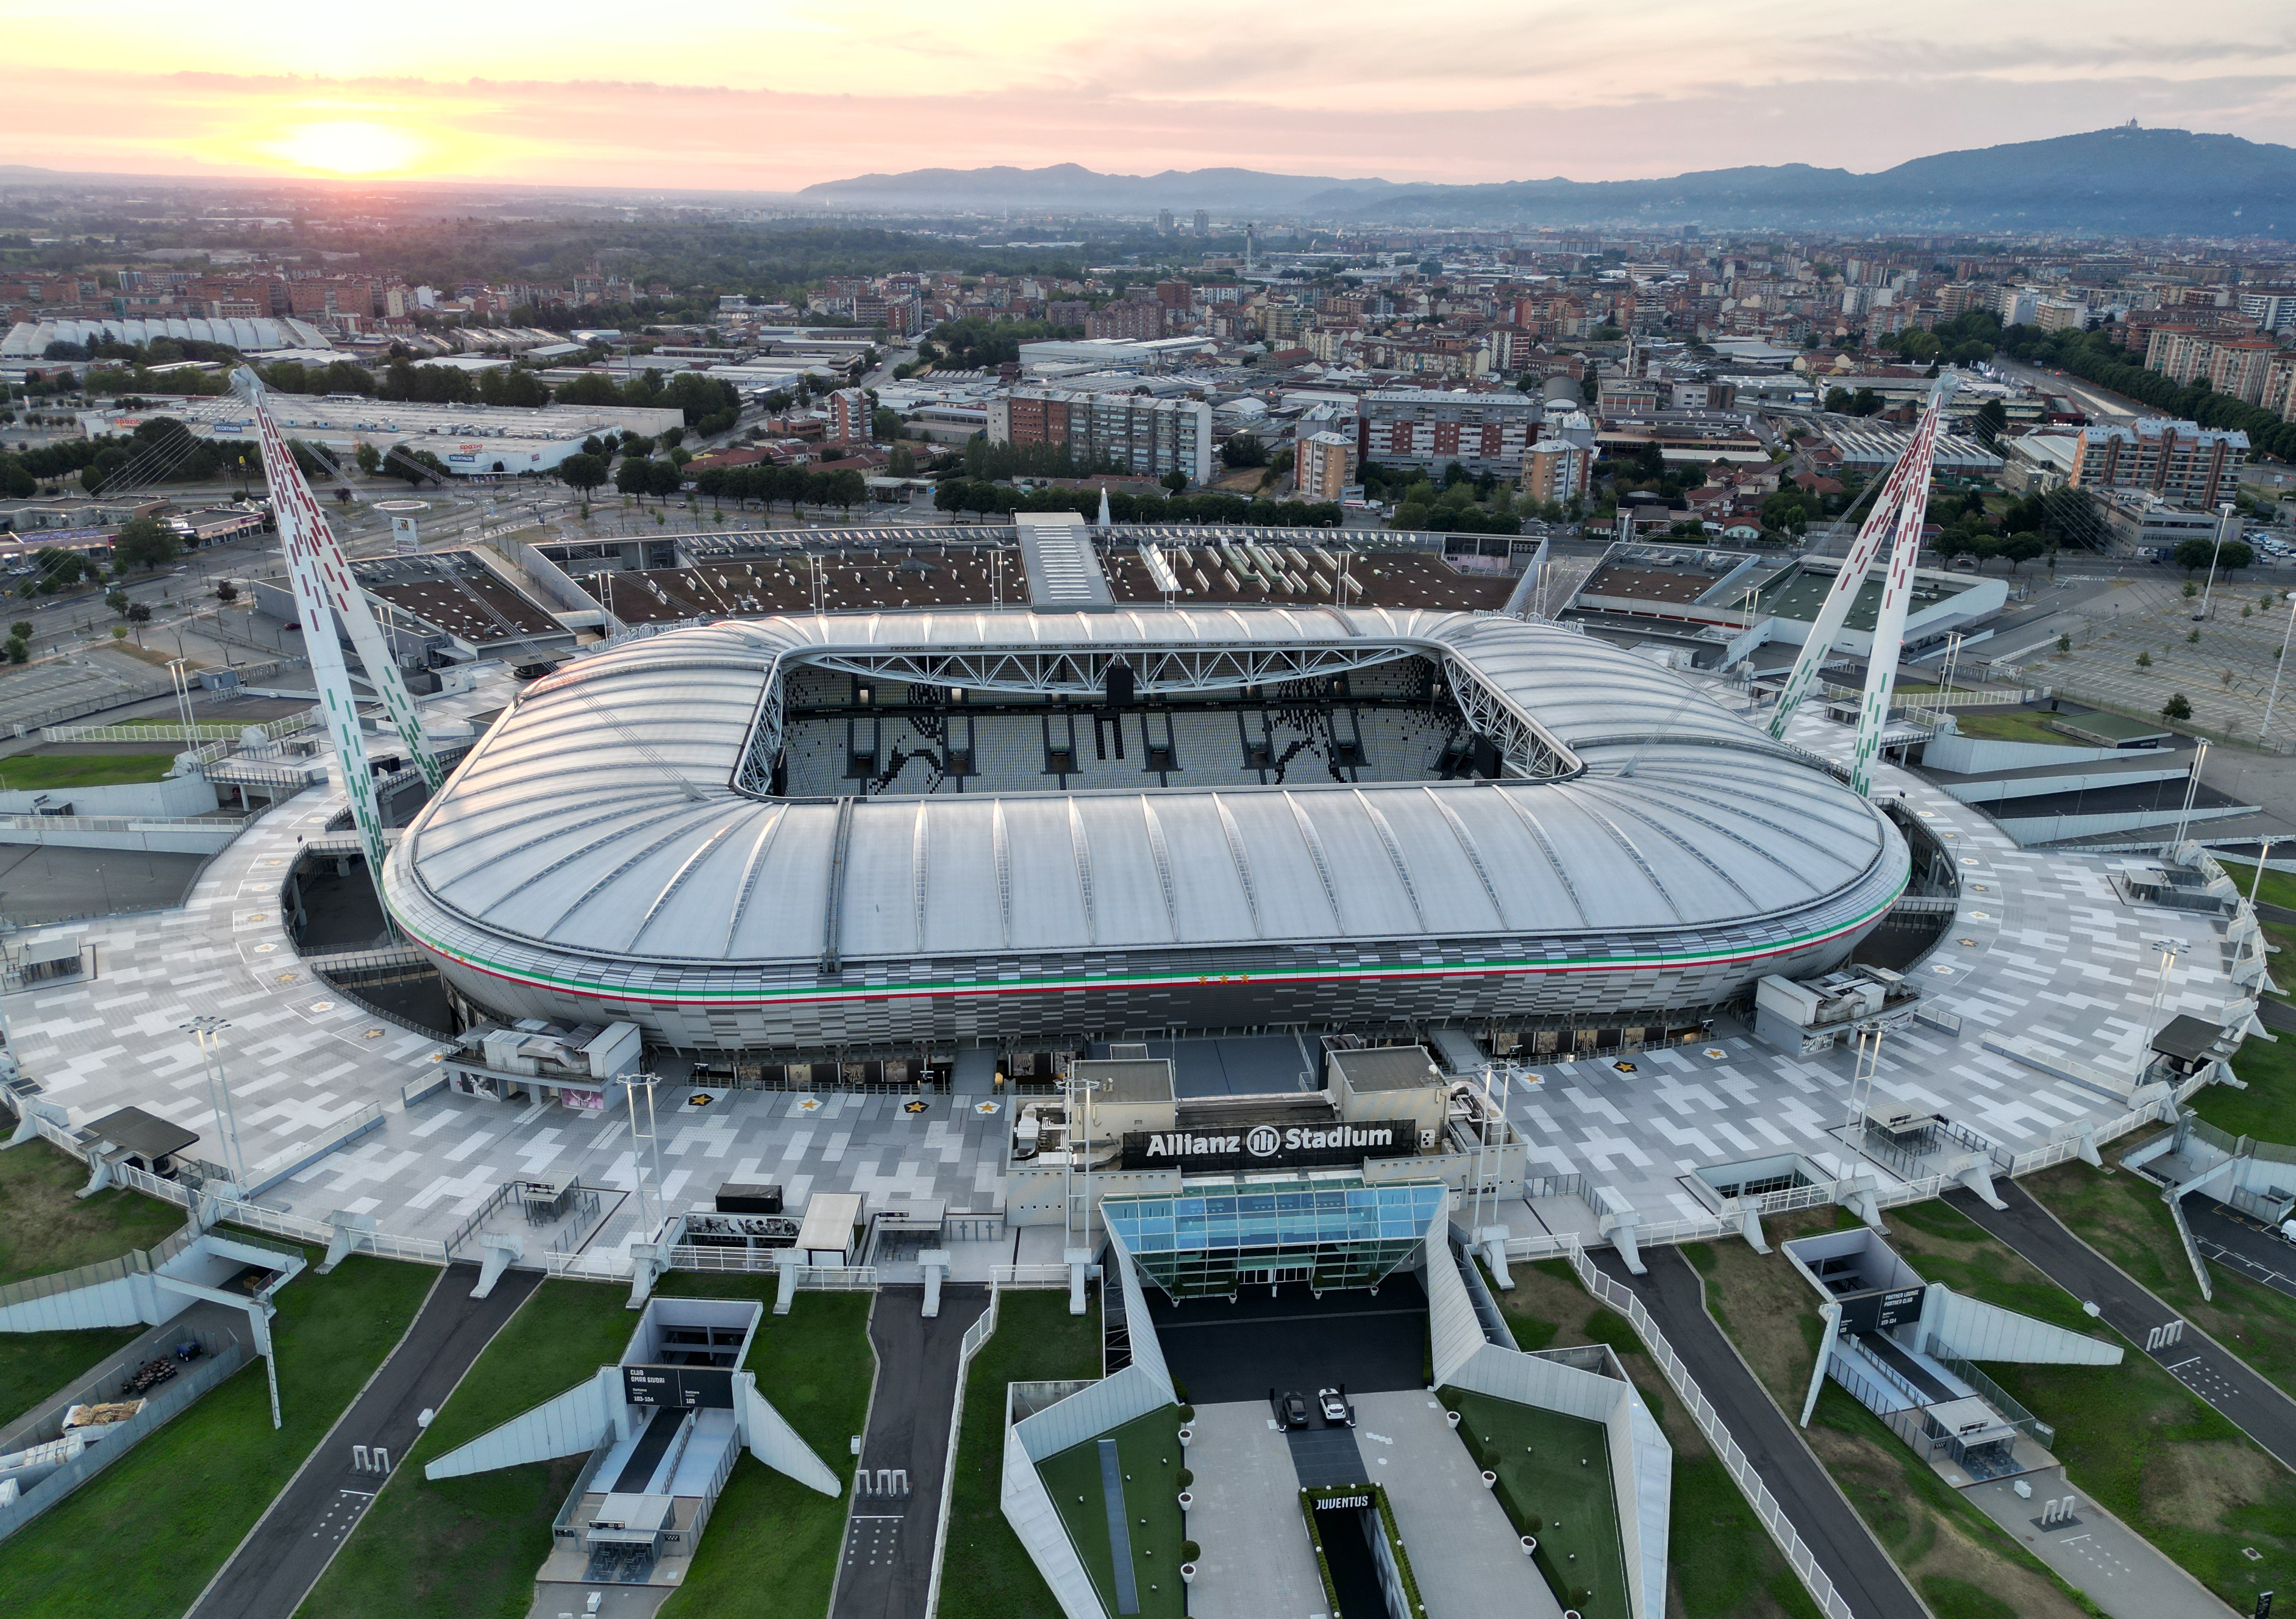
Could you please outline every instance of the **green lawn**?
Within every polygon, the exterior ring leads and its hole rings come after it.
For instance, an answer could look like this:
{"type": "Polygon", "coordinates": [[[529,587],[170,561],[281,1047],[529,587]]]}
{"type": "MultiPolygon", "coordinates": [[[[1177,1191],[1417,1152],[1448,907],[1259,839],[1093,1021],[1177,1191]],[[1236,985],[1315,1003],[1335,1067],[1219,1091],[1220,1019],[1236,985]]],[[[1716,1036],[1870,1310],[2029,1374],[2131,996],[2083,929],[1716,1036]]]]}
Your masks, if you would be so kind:
{"type": "Polygon", "coordinates": [[[1565,1262],[1557,1260],[1510,1268],[1517,1286],[1512,1291],[1491,1290],[1520,1347],[1528,1351],[1604,1341],[1615,1348],[1673,1449],[1669,1558],[1669,1608],[1686,1619],[1818,1619],[1815,1605],[1749,1507],[1742,1492],[1684,1413],[1624,1319],[1589,1298],[1565,1262]]]}
{"type": "Polygon", "coordinates": [[[1063,1289],[1006,1292],[1000,1301],[998,1329],[970,1368],[955,1466],[939,1607],[941,1619],[1062,1619],[1060,1607],[1003,1516],[1000,1502],[1006,1386],[1011,1382],[1095,1377],[1101,1368],[1101,1328],[1097,1300],[1084,1317],[1070,1317],[1063,1289]]]}
{"type": "MultiPolygon", "coordinates": [[[[119,1256],[133,1248],[149,1247],[183,1224],[182,1210],[118,1188],[82,1201],[72,1195],[86,1178],[86,1167],[44,1140],[33,1140],[0,1155],[0,1285],[119,1256]]],[[[11,1422],[138,1335],[138,1327],[77,1332],[0,1335],[0,1424],[11,1422]]]]}
{"type": "Polygon", "coordinates": [[[2210,1269],[2215,1301],[2203,1301],[2158,1187],[2127,1170],[2106,1175],[2073,1163],[2020,1182],[2071,1229],[2145,1287],[2284,1389],[2296,1394],[2296,1301],[2218,1266],[2210,1269]]]}
{"type": "MultiPolygon", "coordinates": [[[[2120,1367],[1993,1364],[1987,1368],[2009,1393],[2057,1428],[2054,1450],[2073,1485],[2104,1505],[2241,1611],[2251,1608],[2256,1590],[2296,1578],[2296,1480],[2150,1357],[2129,1346],[2120,1367]],[[2243,1546],[2263,1552],[2261,1563],[2244,1557],[2243,1546]]],[[[1920,1205],[1920,1231],[1964,1248],[1966,1262],[1948,1264],[1932,1253],[1908,1250],[1905,1256],[1925,1278],[1948,1282],[1982,1299],[2110,1340],[2113,1335],[2083,1316],[2075,1301],[1946,1204],[1920,1205]],[[2055,1294],[2044,1311],[2037,1289],[2055,1294]]],[[[2080,1164],[2028,1179],[2045,1181],[2109,1186],[2114,1195],[2153,1190],[2128,1171],[2106,1178],[2080,1164]]],[[[2154,1234],[2167,1264],[2184,1269],[2182,1253],[2162,1207],[2154,1234]]],[[[2067,1222],[2083,1234],[2105,1222],[2075,1218],[2067,1222]]],[[[2296,1304],[2283,1318],[2296,1333],[2296,1304]]]]}
{"type": "MultiPolygon", "coordinates": [[[[2245,1090],[2220,1085],[2206,1086],[2191,1099],[2190,1106],[2202,1119],[2232,1133],[2282,1144],[2296,1144],[2296,1034],[2282,1033],[2274,1043],[2252,1036],[2243,1042],[2231,1064],[2234,1073],[2245,1083],[2245,1090]]],[[[2296,955],[2292,955],[2285,968],[2276,967],[2276,974],[2296,980],[2296,955]]]]}
{"type": "Polygon", "coordinates": [[[0,1426],[13,1421],[140,1335],[141,1327],[78,1331],[0,1335],[0,1426]]]}
{"type": "MultiPolygon", "coordinates": [[[[552,1280],[537,1290],[472,1368],[299,1612],[311,1619],[521,1619],[531,1607],[535,1578],[551,1549],[551,1527],[586,1456],[431,1483],[422,1479],[420,1466],[553,1397],[620,1357],[638,1320],[623,1286],[552,1280]]],[[[843,1530],[844,1500],[819,1495],[742,1455],[718,1501],[685,1585],[664,1612],[822,1619],[843,1530]]],[[[833,1469],[849,1477],[848,1442],[864,1423],[873,1365],[865,1342],[867,1294],[806,1294],[790,1317],[763,1319],[746,1363],[765,1394],[833,1469]]],[[[667,1296],[751,1297],[769,1305],[774,1279],[738,1276],[675,1277],[660,1291],[667,1296]]]]}
{"type": "Polygon", "coordinates": [[[299,1611],[334,1619],[440,1614],[522,1619],[531,1604],[534,1576],[550,1550],[552,1522],[584,1459],[578,1458],[431,1483],[422,1480],[420,1466],[559,1393],[619,1357],[636,1324],[625,1286],[548,1280],[531,1296],[472,1368],[427,1431],[401,1460],[390,1482],[299,1611]]]}
{"type": "Polygon", "coordinates": [[[184,1225],[184,1210],[117,1187],[82,1200],[73,1195],[87,1181],[87,1166],[45,1140],[36,1139],[0,1153],[0,1285],[89,1264],[155,1244],[184,1225]]]}
{"type": "Polygon", "coordinates": [[[0,1588],[8,1611],[48,1619],[177,1619],[404,1334],[439,1273],[428,1268],[355,1256],[325,1278],[307,1270],[279,1292],[274,1328],[284,1427],[273,1431],[264,1368],[254,1361],[29,1528],[0,1545],[0,1588]]]}
{"type": "Polygon", "coordinates": [[[1604,1427],[1598,1423],[1465,1391],[1445,1389],[1440,1394],[1446,1406],[1463,1414],[1458,1430],[1480,1468],[1497,1474],[1496,1493],[1517,1533],[1534,1536],[1539,1544],[1534,1559],[1562,1607],[1577,1609],[1591,1619],[1625,1619],[1628,1612],[1625,1565],[1616,1512],[1604,1427]]]}
{"type": "Polygon", "coordinates": [[[100,754],[20,754],[0,760],[0,791],[50,791],[59,789],[156,782],[161,780],[175,762],[175,752],[124,752],[100,754]]]}
{"type": "MultiPolygon", "coordinates": [[[[2263,902],[2296,911],[2296,874],[2268,868],[2264,875],[2260,890],[2255,896],[2263,902]]],[[[2243,895],[2249,894],[2254,879],[2255,861],[2219,856],[2219,861],[2227,874],[2235,879],[2243,895]]],[[[2284,852],[2280,858],[2288,858],[2284,852]]]]}
{"type": "Polygon", "coordinates": [[[2046,727],[2046,714],[2021,709],[2004,708],[1956,711],[1956,729],[1962,735],[1976,738],[2075,746],[2086,745],[2074,737],[2046,727]]]}
{"type": "MultiPolygon", "coordinates": [[[[765,1467],[744,1453],[720,1498],[684,1585],[661,1611],[664,1619],[824,1619],[837,1569],[847,1516],[845,1496],[827,1497],[765,1467]]],[[[775,1278],[714,1275],[676,1278],[671,1291],[691,1296],[754,1297],[769,1306],[744,1365],[757,1375],[758,1389],[848,1487],[851,1477],[850,1440],[865,1429],[874,1367],[866,1326],[872,1295],[859,1293],[803,1293],[787,1317],[770,1314],[775,1278]]]]}
{"type": "MultiPolygon", "coordinates": [[[[1139,1614],[1150,1619],[1185,1619],[1184,1587],[1177,1576],[1184,1535],[1183,1516],[1177,1502],[1183,1451],[1177,1436],[1179,1425],[1177,1408],[1164,1406],[1104,1434],[1117,1442],[1139,1614]]],[[[1098,1436],[1043,1459],[1037,1469],[1096,1587],[1107,1614],[1118,1613],[1119,1605],[1098,1436]]]]}

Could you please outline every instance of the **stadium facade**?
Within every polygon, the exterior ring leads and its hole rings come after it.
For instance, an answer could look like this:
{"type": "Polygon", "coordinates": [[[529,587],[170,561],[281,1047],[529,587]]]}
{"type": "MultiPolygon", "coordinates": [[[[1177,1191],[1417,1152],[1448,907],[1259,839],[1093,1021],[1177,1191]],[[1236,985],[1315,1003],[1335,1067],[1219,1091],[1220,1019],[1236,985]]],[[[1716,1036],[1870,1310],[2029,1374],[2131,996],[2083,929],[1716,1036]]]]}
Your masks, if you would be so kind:
{"type": "Polygon", "coordinates": [[[1320,607],[1059,612],[1006,610],[774,617],[674,630],[588,658],[529,686],[405,834],[383,883],[395,919],[474,1009],[499,1016],[637,1023],[654,1043],[692,1051],[814,1052],[984,1041],[1017,1045],[1153,1031],[1447,1024],[1522,1030],[1680,1024],[1742,997],[1764,974],[1805,976],[1839,965],[1907,886],[1908,849],[1889,818],[1802,752],[1773,741],[1667,670],[1559,625],[1494,614],[1320,607]]]}

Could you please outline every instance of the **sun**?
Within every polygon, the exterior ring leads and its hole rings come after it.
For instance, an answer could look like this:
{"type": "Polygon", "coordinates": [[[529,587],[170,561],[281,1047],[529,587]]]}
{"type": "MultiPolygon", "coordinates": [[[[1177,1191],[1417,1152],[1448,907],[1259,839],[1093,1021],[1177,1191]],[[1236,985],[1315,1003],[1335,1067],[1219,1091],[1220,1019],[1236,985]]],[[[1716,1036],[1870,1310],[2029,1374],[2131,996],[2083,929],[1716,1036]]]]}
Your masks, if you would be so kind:
{"type": "Polygon", "coordinates": [[[359,175],[404,169],[420,151],[417,140],[400,129],[368,121],[345,120],[307,124],[290,129],[272,149],[298,166],[348,175],[359,175]]]}

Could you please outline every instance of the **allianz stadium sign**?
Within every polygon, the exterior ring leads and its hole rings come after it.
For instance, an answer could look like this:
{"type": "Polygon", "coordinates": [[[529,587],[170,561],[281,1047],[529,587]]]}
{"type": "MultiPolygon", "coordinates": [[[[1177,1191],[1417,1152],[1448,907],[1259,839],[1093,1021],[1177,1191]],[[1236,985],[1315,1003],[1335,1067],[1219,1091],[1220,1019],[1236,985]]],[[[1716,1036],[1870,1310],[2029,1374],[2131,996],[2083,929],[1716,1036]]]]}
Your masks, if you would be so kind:
{"type": "Polygon", "coordinates": [[[1168,1168],[1209,1171],[1242,1169],[1357,1163],[1366,1158],[1408,1155],[1420,1146],[1420,1129],[1414,1122],[1366,1120],[1317,1125],[1267,1122],[1237,1124],[1216,1130],[1128,1132],[1124,1135],[1121,1167],[1128,1170],[1168,1168]]]}

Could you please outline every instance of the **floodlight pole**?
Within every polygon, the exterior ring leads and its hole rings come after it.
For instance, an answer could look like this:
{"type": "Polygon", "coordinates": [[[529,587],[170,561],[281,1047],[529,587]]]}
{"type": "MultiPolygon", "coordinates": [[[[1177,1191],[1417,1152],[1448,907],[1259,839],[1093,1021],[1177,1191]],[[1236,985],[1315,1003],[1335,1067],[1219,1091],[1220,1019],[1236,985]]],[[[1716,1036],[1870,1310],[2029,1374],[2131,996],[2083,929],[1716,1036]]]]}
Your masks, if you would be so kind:
{"type": "Polygon", "coordinates": [[[2268,744],[2268,736],[2277,694],[2292,635],[2296,635],[2296,591],[2288,592],[2290,602],[2290,613],[2278,655],[2276,661],[2276,670],[2259,732],[2259,744],[2261,748],[2268,744]]]}
{"type": "Polygon", "coordinates": [[[2141,1086],[2150,1067],[2152,1042],[2157,1033],[2160,1013],[2168,981],[2175,961],[2185,947],[2181,941],[2163,937],[2148,942],[2161,953],[2156,974],[2156,985],[2148,1015],[2144,1043],[2139,1052],[2136,1082],[2141,1086]]]}
{"type": "Polygon", "coordinates": [[[2212,547],[2209,575],[2203,593],[2199,615],[2202,620],[2210,619],[2213,584],[2223,547],[2226,540],[2226,529],[2234,524],[2235,509],[2234,503],[2225,502],[2218,505],[2219,522],[2218,533],[2212,547]]]}
{"type": "Polygon", "coordinates": [[[220,1053],[220,1033],[231,1026],[228,1021],[216,1015],[201,1015],[178,1026],[181,1031],[193,1034],[200,1047],[226,1162],[225,1166],[243,1198],[246,1193],[246,1177],[230,1090],[223,1070],[220,1053]]]}
{"type": "Polygon", "coordinates": [[[649,1241],[652,1241],[664,1224],[661,1202],[658,1141],[655,1127],[654,1097],[657,1077],[650,1072],[621,1076],[630,1114],[634,1151],[634,1171],[638,1195],[639,1214],[649,1241]],[[642,1129],[636,1104],[642,1087],[646,1106],[642,1129]]]}
{"type": "Polygon", "coordinates": [[[2177,827],[2177,835],[2170,848],[2172,851],[2185,842],[2190,816],[2195,801],[2198,787],[2201,784],[2201,773],[2210,745],[2206,738],[2199,740],[2177,827]]]}
{"type": "Polygon", "coordinates": [[[180,656],[168,662],[180,717],[184,724],[185,750],[190,751],[197,747],[194,719],[188,694],[189,679],[188,660],[180,656]]]}

